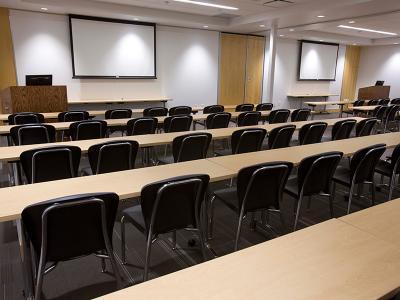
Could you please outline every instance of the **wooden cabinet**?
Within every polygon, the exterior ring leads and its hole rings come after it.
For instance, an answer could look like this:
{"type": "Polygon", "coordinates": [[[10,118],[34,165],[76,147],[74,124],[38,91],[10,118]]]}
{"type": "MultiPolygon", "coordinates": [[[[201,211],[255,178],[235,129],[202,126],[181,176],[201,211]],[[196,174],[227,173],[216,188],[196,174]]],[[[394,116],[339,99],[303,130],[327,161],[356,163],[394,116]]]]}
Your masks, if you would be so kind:
{"type": "Polygon", "coordinates": [[[264,65],[265,37],[256,36],[222,33],[220,39],[220,52],[219,75],[219,86],[218,103],[224,105],[234,105],[244,103],[260,103],[262,95],[263,69],[264,65]]]}

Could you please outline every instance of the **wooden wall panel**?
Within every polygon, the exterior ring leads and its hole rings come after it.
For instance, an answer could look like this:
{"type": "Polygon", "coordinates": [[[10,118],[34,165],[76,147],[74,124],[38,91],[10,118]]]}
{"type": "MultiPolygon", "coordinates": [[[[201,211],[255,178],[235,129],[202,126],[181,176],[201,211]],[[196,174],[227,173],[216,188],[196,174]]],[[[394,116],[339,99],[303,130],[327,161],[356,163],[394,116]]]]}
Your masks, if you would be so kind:
{"type": "Polygon", "coordinates": [[[9,86],[16,85],[16,75],[13,50],[11,33],[9,19],[9,10],[5,8],[0,8],[0,91],[9,86]]]}
{"type": "Polygon", "coordinates": [[[220,51],[219,74],[219,80],[218,103],[224,105],[232,105],[239,104],[244,102],[245,90],[246,60],[246,53],[247,37],[244,35],[221,33],[220,42],[220,51]]]}
{"type": "Polygon", "coordinates": [[[342,83],[341,98],[340,98],[342,102],[345,99],[354,100],[356,96],[356,86],[358,74],[360,56],[360,52],[361,48],[358,46],[347,46],[346,49],[344,69],[342,83]]]}
{"type": "Polygon", "coordinates": [[[264,63],[265,43],[265,38],[256,36],[247,36],[247,52],[246,75],[245,98],[245,103],[252,103],[256,104],[261,103],[262,96],[263,76],[264,63]]]}

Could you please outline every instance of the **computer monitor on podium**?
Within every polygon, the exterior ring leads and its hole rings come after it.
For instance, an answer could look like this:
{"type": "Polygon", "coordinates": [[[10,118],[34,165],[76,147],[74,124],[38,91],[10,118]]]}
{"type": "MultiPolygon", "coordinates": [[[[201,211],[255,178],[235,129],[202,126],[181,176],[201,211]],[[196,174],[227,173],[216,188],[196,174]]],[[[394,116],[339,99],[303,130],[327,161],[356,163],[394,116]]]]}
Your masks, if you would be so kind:
{"type": "Polygon", "coordinates": [[[52,75],[26,75],[26,86],[51,86],[52,84],[52,75]]]}
{"type": "Polygon", "coordinates": [[[383,86],[384,85],[384,81],[376,81],[375,87],[376,86],[383,86]]]}

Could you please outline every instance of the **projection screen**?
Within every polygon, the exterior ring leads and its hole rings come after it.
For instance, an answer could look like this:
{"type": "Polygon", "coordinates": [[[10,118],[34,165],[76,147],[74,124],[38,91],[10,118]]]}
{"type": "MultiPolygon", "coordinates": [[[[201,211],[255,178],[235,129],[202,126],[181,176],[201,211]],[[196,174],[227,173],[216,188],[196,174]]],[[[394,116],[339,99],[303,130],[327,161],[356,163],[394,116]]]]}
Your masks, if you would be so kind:
{"type": "Polygon", "coordinates": [[[131,21],[74,15],[69,15],[70,27],[70,32],[73,78],[143,78],[156,79],[156,60],[155,23],[148,23],[131,21]]]}
{"type": "Polygon", "coordinates": [[[336,70],[339,46],[338,44],[327,43],[307,41],[301,41],[300,52],[299,70],[298,79],[301,80],[313,80],[330,81],[334,81],[336,76],[336,70]]]}

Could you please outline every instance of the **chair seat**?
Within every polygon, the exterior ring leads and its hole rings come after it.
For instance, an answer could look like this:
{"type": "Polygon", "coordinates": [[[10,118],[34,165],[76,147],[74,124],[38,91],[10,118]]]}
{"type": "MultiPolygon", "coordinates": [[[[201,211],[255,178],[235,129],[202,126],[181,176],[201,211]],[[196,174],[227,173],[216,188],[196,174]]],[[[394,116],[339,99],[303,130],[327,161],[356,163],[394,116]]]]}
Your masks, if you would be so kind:
{"type": "Polygon", "coordinates": [[[139,203],[139,205],[135,205],[128,208],[122,211],[122,215],[140,231],[143,233],[146,233],[146,228],[144,219],[141,206],[139,203]]]}
{"type": "Polygon", "coordinates": [[[346,186],[350,187],[351,183],[351,170],[348,168],[342,166],[338,166],[334,175],[333,178],[334,181],[346,186]]]}
{"type": "Polygon", "coordinates": [[[239,212],[238,201],[237,192],[237,188],[235,187],[229,187],[231,188],[222,189],[214,191],[214,195],[219,199],[223,201],[227,206],[236,211],[239,212]]]}
{"type": "Polygon", "coordinates": [[[375,169],[375,170],[377,173],[385,175],[389,177],[392,175],[392,171],[391,164],[390,162],[384,160],[380,160],[377,165],[375,169]]]}
{"type": "Polygon", "coordinates": [[[298,183],[297,177],[293,177],[288,180],[284,190],[286,193],[295,198],[299,198],[298,183]]]}

